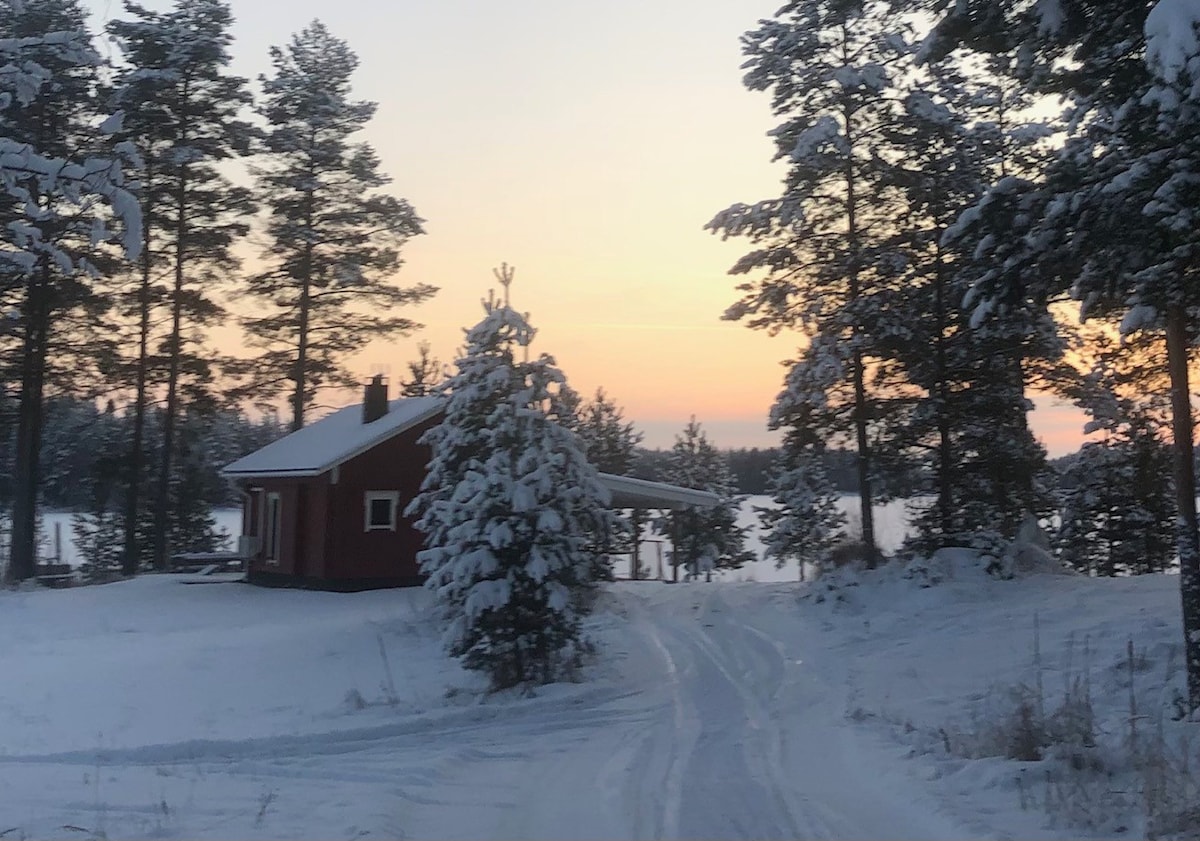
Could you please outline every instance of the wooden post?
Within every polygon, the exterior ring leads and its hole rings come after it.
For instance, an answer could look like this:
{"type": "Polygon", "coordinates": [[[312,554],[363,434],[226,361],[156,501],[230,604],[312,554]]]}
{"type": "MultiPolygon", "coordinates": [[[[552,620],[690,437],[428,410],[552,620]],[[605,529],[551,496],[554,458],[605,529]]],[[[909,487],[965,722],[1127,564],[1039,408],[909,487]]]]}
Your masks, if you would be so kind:
{"type": "Polygon", "coordinates": [[[678,526],[677,519],[672,516],[669,534],[671,540],[672,568],[672,581],[677,583],[679,578],[679,557],[677,543],[677,536],[678,526]]]}
{"type": "Polygon", "coordinates": [[[630,520],[633,530],[631,553],[631,579],[636,580],[640,579],[640,548],[642,519],[640,510],[635,508],[631,509],[630,520]]]}

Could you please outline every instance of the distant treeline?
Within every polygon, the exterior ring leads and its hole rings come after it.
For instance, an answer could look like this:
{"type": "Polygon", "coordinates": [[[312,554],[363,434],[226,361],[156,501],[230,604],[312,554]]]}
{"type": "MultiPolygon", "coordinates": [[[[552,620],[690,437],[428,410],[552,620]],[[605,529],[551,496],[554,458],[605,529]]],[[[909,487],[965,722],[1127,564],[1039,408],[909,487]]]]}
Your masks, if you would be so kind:
{"type": "MultiPolygon", "coordinates": [[[[738,493],[757,495],[766,494],[769,470],[779,453],[778,448],[743,448],[727,450],[731,471],[736,479],[738,493]]],[[[858,489],[854,452],[832,448],[824,453],[825,468],[830,480],[837,490],[846,493],[857,493],[858,489]]],[[[663,467],[670,455],[670,450],[639,448],[633,470],[634,477],[655,481],[663,481],[663,467]]]]}
{"type": "MultiPolygon", "coordinates": [[[[127,440],[133,420],[128,413],[116,411],[111,402],[105,409],[88,400],[59,396],[48,401],[39,465],[41,503],[49,508],[78,511],[94,511],[98,506],[117,511],[122,504],[122,480],[128,468],[127,440]]],[[[239,504],[238,494],[230,482],[221,477],[220,470],[226,464],[286,434],[286,429],[273,415],[256,420],[242,412],[226,408],[214,408],[208,412],[185,412],[176,437],[172,490],[189,504],[205,509],[239,504]]],[[[12,497],[12,449],[6,446],[0,453],[0,513],[6,511],[12,497]]],[[[15,405],[0,394],[0,441],[7,443],[13,439],[15,405]]],[[[146,418],[145,449],[150,452],[161,443],[161,413],[151,411],[146,418]]],[[[144,479],[150,493],[149,476],[144,479]]]]}
{"type": "MultiPolygon", "coordinates": [[[[124,413],[103,410],[90,401],[65,398],[50,400],[41,464],[43,504],[56,509],[84,511],[95,506],[97,484],[112,483],[122,468],[120,445],[132,420],[124,413]]],[[[237,505],[237,491],[218,474],[223,465],[286,434],[286,429],[274,415],[256,420],[239,411],[222,409],[187,419],[181,450],[184,472],[191,473],[189,487],[209,506],[237,505]]],[[[754,447],[726,450],[739,494],[766,495],[769,471],[780,450],[754,447]]],[[[825,469],[837,491],[857,494],[858,487],[854,452],[832,448],[824,453],[825,469]]],[[[664,472],[671,450],[636,448],[633,476],[654,481],[665,481],[664,472]]],[[[5,455],[0,455],[0,511],[6,507],[11,479],[5,455]]],[[[1050,461],[1052,471],[1065,474],[1078,457],[1078,453],[1050,461]]],[[[148,424],[147,450],[156,443],[159,417],[151,413],[148,424]]],[[[4,430],[13,406],[0,398],[0,433],[4,430]]]]}

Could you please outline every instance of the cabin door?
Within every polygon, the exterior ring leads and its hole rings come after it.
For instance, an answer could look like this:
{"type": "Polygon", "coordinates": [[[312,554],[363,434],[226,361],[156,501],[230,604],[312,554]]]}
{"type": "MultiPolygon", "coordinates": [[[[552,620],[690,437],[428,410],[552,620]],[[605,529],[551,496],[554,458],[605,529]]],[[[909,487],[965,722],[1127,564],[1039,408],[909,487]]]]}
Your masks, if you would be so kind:
{"type": "Polygon", "coordinates": [[[262,531],[263,553],[264,560],[269,564],[278,565],[280,558],[280,554],[282,530],[282,503],[281,494],[274,492],[270,492],[265,495],[265,504],[263,510],[263,527],[262,531]]]}

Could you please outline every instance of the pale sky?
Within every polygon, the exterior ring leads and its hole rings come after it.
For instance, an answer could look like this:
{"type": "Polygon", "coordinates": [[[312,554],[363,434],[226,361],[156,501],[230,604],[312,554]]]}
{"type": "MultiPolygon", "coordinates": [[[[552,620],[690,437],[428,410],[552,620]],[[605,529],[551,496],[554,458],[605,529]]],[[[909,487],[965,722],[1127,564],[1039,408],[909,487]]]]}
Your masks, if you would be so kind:
{"type": "MultiPolygon", "coordinates": [[[[504,261],[518,268],[512,299],[540,331],[534,349],[554,355],[573,386],[586,395],[602,385],[645,434],[648,446],[668,446],[693,413],[719,447],[769,446],[777,437],[765,429],[768,409],[783,380],[780,362],[796,353],[796,337],[768,335],[720,320],[721,312],[738,297],[727,269],[750,245],[744,241],[722,242],[702,229],[711,216],[732,203],[778,196],[783,167],[769,163],[774,149],[766,134],[772,125],[766,94],[748,92],[741,84],[739,35],[776,10],[780,0],[508,0],[446,0],[388,3],[371,0],[234,0],[234,72],[253,78],[269,69],[268,53],[317,16],[360,56],[355,95],[380,103],[376,118],[364,134],[394,179],[393,192],[408,199],[425,220],[427,233],[407,245],[401,282],[430,282],[442,290],[431,302],[405,312],[427,326],[411,337],[374,345],[353,363],[364,377],[384,369],[395,386],[423,338],[443,362],[452,361],[465,327],[479,320],[494,268],[504,261]]],[[[1054,455],[1078,446],[1078,421],[1040,410],[1032,421],[1054,455]]],[[[121,0],[89,0],[99,20],[121,14],[121,0]]],[[[168,9],[170,0],[142,0],[149,8],[168,9]]]]}

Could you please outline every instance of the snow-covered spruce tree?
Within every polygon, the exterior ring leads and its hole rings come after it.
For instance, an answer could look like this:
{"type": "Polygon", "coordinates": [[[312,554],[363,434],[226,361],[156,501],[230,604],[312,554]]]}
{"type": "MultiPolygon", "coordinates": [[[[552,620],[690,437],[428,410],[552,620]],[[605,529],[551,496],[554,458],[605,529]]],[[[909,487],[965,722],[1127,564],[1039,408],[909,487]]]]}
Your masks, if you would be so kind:
{"type": "Polygon", "coordinates": [[[970,4],[956,4],[938,27],[939,36],[985,50],[995,29],[1025,34],[1026,77],[1040,88],[1066,94],[1072,103],[1067,140],[1053,163],[1040,179],[1002,179],[963,220],[963,227],[978,226],[1001,232],[980,255],[996,268],[977,282],[979,304],[985,310],[1010,300],[1028,285],[1012,283],[1013,274],[1042,285],[1048,294],[1069,289],[1082,303],[1083,316],[1123,311],[1122,329],[1129,333],[1145,327],[1165,330],[1167,350],[1164,366],[1171,383],[1180,580],[1190,709],[1200,709],[1200,542],[1195,499],[1195,469],[1188,364],[1199,294],[1200,234],[1195,212],[1200,203],[1200,35],[1200,10],[1189,0],[1030,4],[1021,0],[992,3],[988,16],[971,16],[970,4]]]}
{"type": "Polygon", "coordinates": [[[684,487],[707,491],[718,495],[718,505],[708,509],[686,506],[668,513],[659,525],[672,543],[669,558],[676,577],[680,566],[684,567],[689,581],[701,575],[711,581],[711,573],[717,569],[736,569],[755,558],[744,546],[747,529],[737,525],[741,498],[737,495],[735,482],[726,455],[713,446],[702,427],[693,417],[675,442],[664,464],[663,477],[665,481],[684,487]]]}
{"type": "Polygon", "coordinates": [[[174,512],[170,510],[177,432],[189,392],[212,381],[215,352],[204,346],[208,327],[223,320],[224,312],[214,293],[240,269],[232,247],[248,232],[247,219],[255,210],[249,189],[232,184],[220,166],[251,153],[255,130],[240,115],[251,99],[245,79],[229,74],[232,15],[224,0],[179,0],[167,11],[154,11],[126,0],[127,19],[110,22],[107,29],[124,53],[113,82],[112,105],[126,114],[121,136],[136,148],[143,163],[137,194],[144,221],[142,253],[127,277],[129,287],[120,302],[131,325],[130,348],[118,373],[133,393],[133,417],[125,485],[124,573],[134,574],[144,559],[164,568],[174,512]],[[146,459],[145,427],[150,392],[164,392],[150,547],[139,543],[137,523],[142,513],[143,466],[146,459]]]}
{"type": "Polygon", "coordinates": [[[592,465],[602,472],[618,475],[628,475],[634,465],[637,447],[643,438],[631,422],[625,421],[622,408],[604,392],[604,388],[598,388],[592,400],[581,402],[571,423],[571,428],[579,438],[592,465]]]}
{"type": "Polygon", "coordinates": [[[768,488],[775,506],[756,508],[764,532],[764,557],[774,558],[779,568],[793,559],[797,562],[799,579],[803,582],[806,565],[819,566],[844,535],[846,517],[838,504],[840,495],[829,480],[824,464],[825,442],[808,420],[812,407],[794,401],[786,391],[772,409],[771,428],[787,428],[778,456],[769,474],[768,488]]]}
{"type": "MultiPolygon", "coordinates": [[[[637,447],[643,437],[630,422],[625,421],[622,409],[599,387],[591,400],[583,401],[569,386],[560,393],[559,410],[563,422],[576,434],[590,463],[600,472],[618,475],[630,475],[635,462],[637,447]]],[[[640,538],[646,519],[646,511],[634,509],[626,515],[615,515],[611,535],[611,549],[614,553],[631,554],[631,578],[641,578],[640,549],[640,538]]]]}
{"type": "Polygon", "coordinates": [[[1093,359],[1092,369],[1082,381],[1076,403],[1091,416],[1084,431],[1101,434],[1101,439],[1087,442],[1069,462],[1059,479],[1061,525],[1053,541],[1063,563],[1090,574],[1106,576],[1160,572],[1171,566],[1175,556],[1173,482],[1169,479],[1171,454],[1165,440],[1170,415],[1169,392],[1154,361],[1164,354],[1163,337],[1145,331],[1118,344],[1105,332],[1096,331],[1087,348],[1093,359]]]}
{"type": "MultiPolygon", "coordinates": [[[[599,553],[610,525],[609,497],[571,432],[553,414],[554,396],[566,381],[549,355],[526,359],[535,332],[526,318],[503,301],[486,300],[484,320],[466,332],[466,343],[453,375],[437,389],[446,399],[445,419],[421,438],[433,453],[421,491],[407,510],[425,536],[425,549],[417,555],[429,589],[435,593],[448,622],[444,637],[448,651],[468,668],[487,673],[493,689],[552,682],[571,674],[587,647],[579,625],[592,600],[599,553]]],[[[500,275],[507,291],[512,272],[504,269],[500,275]]]]}
{"type": "Polygon", "coordinates": [[[251,278],[248,291],[260,313],[243,319],[248,344],[261,352],[249,365],[252,392],[267,399],[287,389],[292,411],[291,430],[300,428],[319,388],[355,385],[344,359],[378,337],[396,338],[419,326],[394,310],[426,300],[437,290],[426,283],[400,287],[393,279],[401,267],[400,250],[409,238],[422,233],[422,222],[408,202],[380,191],[391,181],[370,145],[352,140],[375,114],[376,104],[351,99],[350,78],[359,63],[355,54],[316,20],[282,47],[271,48],[273,76],[263,78],[264,96],[259,112],[267,124],[265,151],[256,170],[258,190],[270,211],[266,232],[269,243],[264,256],[269,268],[251,278]]]}
{"type": "Polygon", "coordinates": [[[743,300],[728,309],[724,317],[773,331],[802,327],[811,335],[823,335],[850,349],[843,373],[850,387],[840,411],[842,432],[857,450],[862,527],[871,566],[878,560],[873,520],[875,481],[870,423],[881,414],[871,403],[887,391],[871,387],[879,357],[872,344],[873,322],[881,314],[877,292],[892,278],[881,270],[885,239],[895,214],[893,202],[881,180],[885,141],[882,133],[895,116],[894,79],[910,55],[905,19],[892,13],[885,2],[830,0],[791,0],[772,18],[743,36],[743,51],[748,57],[745,84],[752,90],[771,90],[773,113],[784,121],[773,131],[778,158],[789,162],[782,196],[752,205],[736,205],[717,215],[707,227],[726,236],[746,236],[756,247],[733,267],[732,274],[766,271],[766,278],[742,283],[743,300]]]}
{"type": "Polygon", "coordinates": [[[1095,576],[1134,575],[1166,571],[1175,557],[1172,482],[1163,480],[1170,474],[1170,451],[1153,431],[1135,420],[1115,435],[1084,444],[1062,476],[1061,525],[1053,540],[1063,564],[1095,576]]]}
{"type": "Polygon", "coordinates": [[[222,495],[224,483],[218,472],[220,465],[212,456],[209,449],[211,441],[208,434],[213,421],[212,413],[193,409],[181,418],[176,457],[176,464],[171,489],[173,497],[170,538],[171,545],[187,551],[216,551],[226,535],[218,530],[212,508],[222,495]]]}
{"type": "Polygon", "coordinates": [[[102,415],[91,406],[93,416],[85,435],[74,435],[75,440],[85,442],[85,449],[95,458],[87,471],[71,471],[71,480],[86,487],[88,503],[84,510],[72,516],[72,530],[76,549],[81,560],[81,572],[86,580],[101,581],[121,571],[122,537],[120,507],[120,480],[122,467],[120,419],[116,415],[114,403],[110,399],[102,415]]]}
{"type": "Polygon", "coordinates": [[[106,227],[116,220],[126,231],[121,244],[127,254],[135,255],[140,244],[140,213],[125,187],[121,163],[128,162],[127,147],[112,144],[107,136],[118,122],[104,119],[97,103],[101,59],[92,48],[84,11],[76,0],[46,0],[36,3],[1,0],[0,5],[0,297],[6,301],[6,329],[0,332],[0,345],[8,343],[15,361],[11,368],[19,379],[13,462],[12,536],[7,578],[23,580],[34,575],[40,455],[47,385],[56,374],[75,378],[94,378],[94,360],[104,353],[102,313],[106,302],[98,287],[102,264],[116,253],[105,246],[113,239],[106,227]]]}

